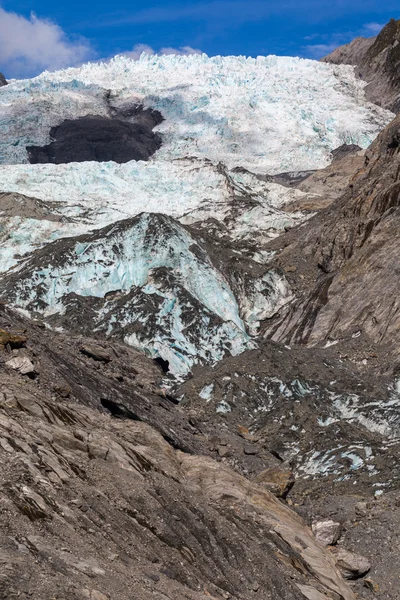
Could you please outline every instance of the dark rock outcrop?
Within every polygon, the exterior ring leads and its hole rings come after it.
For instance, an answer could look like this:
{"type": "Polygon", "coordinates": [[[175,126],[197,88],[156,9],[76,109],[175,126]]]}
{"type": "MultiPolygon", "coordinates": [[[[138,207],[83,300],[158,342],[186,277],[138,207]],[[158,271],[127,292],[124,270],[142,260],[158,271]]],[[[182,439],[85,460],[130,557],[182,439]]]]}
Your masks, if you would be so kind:
{"type": "Polygon", "coordinates": [[[161,137],[151,130],[156,123],[144,112],[144,122],[131,122],[118,119],[95,116],[88,116],[73,120],[67,120],[50,130],[50,136],[53,141],[49,145],[42,147],[31,146],[27,148],[29,159],[32,164],[43,163],[51,163],[60,164],[73,162],[96,161],[102,162],[113,161],[119,163],[123,163],[133,160],[148,160],[161,146],[161,137]]]}
{"type": "Polygon", "coordinates": [[[330,54],[322,59],[325,62],[337,64],[348,64],[356,66],[356,74],[369,83],[366,88],[367,98],[377,104],[396,112],[400,112],[400,20],[392,19],[375,38],[357,38],[349,44],[338,48],[330,54]]]}
{"type": "Polygon", "coordinates": [[[7,81],[2,73],[0,71],[0,87],[7,85],[8,82],[7,81]]]}

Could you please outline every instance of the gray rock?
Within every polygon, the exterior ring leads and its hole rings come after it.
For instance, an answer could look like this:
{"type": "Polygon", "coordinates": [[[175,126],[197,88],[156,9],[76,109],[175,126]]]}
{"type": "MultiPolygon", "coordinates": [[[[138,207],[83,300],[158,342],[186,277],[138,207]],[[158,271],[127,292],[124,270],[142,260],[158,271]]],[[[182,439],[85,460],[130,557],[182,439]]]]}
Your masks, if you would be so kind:
{"type": "Polygon", "coordinates": [[[347,579],[358,579],[368,573],[371,568],[371,564],[367,558],[339,547],[333,547],[331,550],[336,560],[338,566],[343,576],[347,579]]]}
{"type": "Polygon", "coordinates": [[[100,346],[92,344],[85,344],[80,348],[80,352],[85,355],[97,361],[102,362],[108,363],[112,360],[110,352],[100,346]]]}
{"type": "Polygon", "coordinates": [[[400,20],[391,19],[376,37],[368,38],[357,38],[349,44],[340,47],[321,60],[336,64],[350,64],[356,66],[356,73],[363,79],[368,82],[366,89],[366,95],[369,100],[397,112],[400,108],[400,79],[399,75],[400,59],[399,45],[400,39],[400,20]]]}
{"type": "Polygon", "coordinates": [[[327,546],[335,545],[337,542],[341,534],[342,528],[341,524],[332,520],[325,520],[323,521],[315,522],[312,526],[312,530],[316,538],[322,545],[327,546]]]}
{"type": "Polygon", "coordinates": [[[26,357],[18,356],[6,362],[7,366],[17,371],[23,375],[30,375],[35,373],[35,368],[32,362],[26,357]]]}
{"type": "Polygon", "coordinates": [[[7,85],[8,83],[3,74],[1,72],[0,74],[0,87],[7,85]]]}
{"type": "Polygon", "coordinates": [[[50,130],[50,139],[54,140],[49,145],[41,147],[32,146],[27,148],[30,162],[34,164],[41,163],[49,163],[60,164],[72,162],[95,161],[111,161],[123,163],[133,160],[148,160],[151,155],[162,146],[159,134],[153,132],[152,128],[142,123],[132,123],[117,119],[113,119],[97,116],[87,116],[72,120],[67,120],[50,130]]]}

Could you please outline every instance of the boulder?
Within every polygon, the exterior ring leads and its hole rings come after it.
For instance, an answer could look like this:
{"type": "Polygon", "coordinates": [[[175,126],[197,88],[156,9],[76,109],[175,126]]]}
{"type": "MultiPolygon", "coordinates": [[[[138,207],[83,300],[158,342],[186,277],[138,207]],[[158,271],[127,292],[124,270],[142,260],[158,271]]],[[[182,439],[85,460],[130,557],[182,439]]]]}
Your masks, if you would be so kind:
{"type": "Polygon", "coordinates": [[[287,468],[276,466],[267,469],[258,474],[255,479],[256,483],[265,488],[279,498],[285,498],[290,490],[293,486],[295,481],[293,471],[289,468],[287,468]]]}
{"type": "Polygon", "coordinates": [[[112,360],[109,352],[100,346],[92,344],[89,345],[87,344],[80,347],[80,352],[83,354],[97,361],[102,362],[108,363],[112,360]]]}
{"type": "Polygon", "coordinates": [[[35,375],[35,368],[32,362],[26,357],[20,356],[16,356],[18,357],[13,358],[6,362],[7,366],[17,371],[23,375],[35,375]]]}
{"type": "Polygon", "coordinates": [[[347,579],[357,579],[364,576],[371,568],[371,564],[367,558],[361,555],[349,551],[343,548],[337,547],[332,547],[331,551],[335,558],[338,566],[343,576],[347,579]]]}
{"type": "Polygon", "coordinates": [[[332,520],[325,520],[323,521],[319,521],[312,524],[312,530],[316,538],[322,545],[327,546],[335,545],[337,542],[341,534],[342,528],[341,524],[332,520]]]}
{"type": "Polygon", "coordinates": [[[24,347],[26,343],[28,338],[24,335],[17,334],[13,334],[4,329],[0,329],[0,347],[8,345],[12,348],[19,348],[24,347]]]}

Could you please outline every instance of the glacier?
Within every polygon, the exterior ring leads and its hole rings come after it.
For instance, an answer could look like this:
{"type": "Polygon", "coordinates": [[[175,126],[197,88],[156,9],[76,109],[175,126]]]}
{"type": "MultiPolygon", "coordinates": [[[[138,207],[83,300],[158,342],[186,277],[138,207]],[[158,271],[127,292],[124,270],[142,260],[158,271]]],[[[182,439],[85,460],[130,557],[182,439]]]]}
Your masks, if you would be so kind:
{"type": "Polygon", "coordinates": [[[354,68],[289,57],[263,57],[151,56],[143,54],[138,62],[121,56],[105,62],[43,74],[31,80],[14,81],[0,89],[0,193],[11,194],[17,208],[11,212],[0,205],[0,272],[4,273],[3,291],[14,304],[44,317],[50,326],[68,328],[83,315],[87,322],[78,325],[117,338],[169,363],[172,374],[185,375],[195,363],[215,363],[227,353],[237,354],[253,346],[261,323],[294,298],[284,274],[267,267],[272,254],[263,245],[287,229],[304,223],[313,213],[289,210],[288,205],[311,195],[275,183],[270,176],[286,171],[303,171],[325,167],[331,160],[331,150],[347,142],[366,148],[394,115],[366,101],[363,83],[355,77],[354,68]],[[131,107],[158,110],[165,119],[154,129],[162,136],[162,146],[148,161],[47,164],[29,164],[27,146],[49,145],[51,128],[66,120],[91,115],[131,119],[131,107]],[[211,257],[223,248],[233,260],[216,267],[211,257]],[[52,253],[64,243],[70,252],[63,257],[52,253]],[[137,219],[127,234],[122,224],[128,219],[137,219]],[[206,253],[200,260],[193,249],[206,253]]]}
{"type": "Polygon", "coordinates": [[[280,307],[291,300],[289,287],[283,276],[272,270],[259,277],[252,276],[238,267],[235,272],[226,272],[211,261],[203,241],[173,219],[164,215],[142,213],[136,217],[115,223],[85,236],[62,239],[46,247],[43,252],[34,253],[15,271],[11,271],[0,282],[1,293],[17,306],[43,318],[52,326],[72,328],[77,320],[79,331],[102,332],[109,336],[117,337],[155,358],[160,357],[169,363],[169,372],[176,376],[185,375],[195,363],[213,363],[222,359],[227,352],[234,355],[254,346],[252,336],[256,335],[261,320],[273,316],[280,307]]]}
{"type": "Polygon", "coordinates": [[[166,120],[157,127],[163,138],[163,145],[154,159],[168,160],[192,156],[223,162],[229,168],[240,166],[258,173],[273,173],[321,168],[329,163],[331,150],[345,143],[354,143],[366,148],[392,117],[391,113],[367,102],[364,95],[364,84],[356,78],[352,67],[332,65],[304,59],[272,56],[252,58],[240,57],[208,57],[204,55],[180,56],[151,56],[143,54],[138,62],[120,55],[107,63],[94,63],[52,73],[46,72],[31,80],[15,81],[0,89],[0,164],[28,163],[26,146],[49,144],[50,128],[65,120],[93,114],[105,116],[132,103],[159,110],[166,120]]]}
{"type": "Polygon", "coordinates": [[[259,179],[254,174],[230,171],[203,159],[184,159],[175,161],[131,162],[120,165],[116,163],[71,163],[64,165],[12,165],[0,168],[0,189],[6,189],[17,197],[24,195],[52,204],[48,214],[57,217],[56,221],[46,219],[46,214],[41,220],[27,219],[17,216],[8,219],[0,207],[0,215],[2,226],[0,233],[0,272],[4,272],[18,263],[16,256],[25,255],[49,241],[63,237],[79,235],[144,212],[162,213],[179,219],[182,223],[193,224],[212,218],[229,225],[229,234],[236,240],[256,239],[261,242],[276,236],[285,229],[305,221],[311,215],[299,212],[291,213],[285,211],[286,204],[307,196],[304,192],[259,179]],[[251,198],[251,206],[247,205],[245,198],[251,198]]]}

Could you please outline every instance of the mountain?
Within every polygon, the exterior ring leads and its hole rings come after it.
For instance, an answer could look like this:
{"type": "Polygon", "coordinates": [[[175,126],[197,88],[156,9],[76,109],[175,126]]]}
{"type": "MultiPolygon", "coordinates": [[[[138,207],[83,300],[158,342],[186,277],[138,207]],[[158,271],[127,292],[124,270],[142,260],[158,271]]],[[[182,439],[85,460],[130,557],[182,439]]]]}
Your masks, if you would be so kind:
{"type": "Polygon", "coordinates": [[[0,73],[0,87],[3,86],[7,85],[7,81],[2,73],[0,73]]]}
{"type": "Polygon", "coordinates": [[[391,19],[376,37],[368,38],[357,38],[350,43],[338,48],[322,59],[322,61],[339,65],[346,64],[355,66],[357,75],[368,83],[366,87],[366,96],[372,102],[396,112],[400,112],[400,20],[391,19]]]}
{"type": "Polygon", "coordinates": [[[291,304],[289,311],[280,323],[272,326],[275,330],[273,338],[287,343],[330,344],[349,338],[358,332],[363,332],[373,345],[386,345],[396,357],[399,349],[400,313],[396,291],[400,287],[399,275],[396,265],[400,249],[398,232],[400,211],[399,153],[400,129],[400,120],[398,116],[377,138],[365,155],[363,167],[354,174],[349,188],[339,200],[307,222],[295,236],[288,234],[284,249],[277,260],[280,265],[289,263],[297,268],[291,277],[298,290],[297,301],[291,304]]]}
{"type": "Polygon", "coordinates": [[[34,80],[17,81],[2,90],[0,105],[2,120],[0,187],[20,206],[4,215],[2,271],[11,269],[2,282],[4,294],[20,307],[42,314],[54,326],[82,327],[82,313],[88,330],[103,331],[168,362],[174,375],[186,374],[193,364],[215,361],[253,346],[261,322],[272,317],[292,296],[283,273],[269,268],[268,242],[282,232],[309,219],[321,196],[281,185],[274,176],[281,171],[297,172],[327,166],[333,150],[352,144],[364,149],[393,115],[365,101],[362,86],[349,67],[338,68],[312,61],[273,57],[151,57],[144,55],[138,62],[119,57],[106,64],[86,65],[78,69],[43,74],[34,80]],[[138,263],[147,265],[140,276],[126,277],[126,266],[132,259],[132,244],[139,244],[138,263]],[[25,263],[20,259],[49,241],[73,237],[69,242],[45,248],[25,263]],[[55,282],[54,264],[63,262],[56,297],[52,296],[55,282]],[[76,270],[76,282],[89,277],[86,290],[66,276],[76,270]],[[94,279],[107,273],[107,284],[94,284],[94,279]],[[37,277],[37,270],[50,273],[48,278],[37,277]],[[134,159],[132,149],[141,147],[141,154],[134,159]],[[121,222],[143,214],[139,221],[121,222]],[[157,217],[158,212],[179,221],[157,217]],[[150,250],[142,253],[143,239],[150,250]],[[15,296],[23,282],[25,292],[15,296]],[[93,255],[94,246],[104,250],[93,255]]]}
{"type": "MultiPolygon", "coordinates": [[[[11,82],[0,89],[0,424],[1,484],[5,491],[0,520],[3,542],[0,597],[107,600],[131,598],[242,600],[398,598],[398,567],[394,550],[400,542],[400,404],[398,268],[400,120],[393,112],[396,82],[379,62],[396,51],[396,34],[390,22],[384,50],[376,54],[384,105],[378,106],[353,66],[281,57],[142,56],[137,62],[124,57],[11,82]]],[[[358,42],[336,54],[363,61],[378,39],[358,42]]]]}

